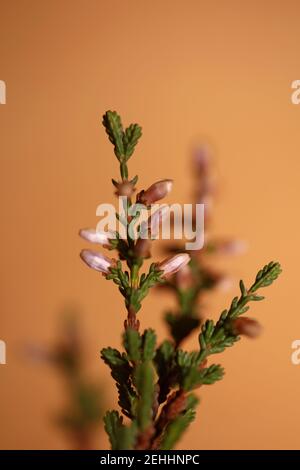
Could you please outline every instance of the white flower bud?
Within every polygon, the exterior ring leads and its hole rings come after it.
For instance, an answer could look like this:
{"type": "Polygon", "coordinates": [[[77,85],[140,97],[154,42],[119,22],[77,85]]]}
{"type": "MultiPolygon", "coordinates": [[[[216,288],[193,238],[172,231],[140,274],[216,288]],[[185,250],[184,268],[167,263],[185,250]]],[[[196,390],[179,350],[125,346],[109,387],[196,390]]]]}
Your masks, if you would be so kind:
{"type": "Polygon", "coordinates": [[[111,239],[113,234],[111,234],[108,232],[101,231],[97,231],[94,229],[82,229],[79,231],[79,235],[84,239],[92,243],[99,244],[103,246],[109,246],[110,244],[110,237],[111,239]]]}
{"type": "Polygon", "coordinates": [[[174,256],[170,257],[158,264],[158,268],[162,271],[164,276],[173,274],[180,270],[183,267],[188,264],[191,258],[190,257],[187,253],[182,253],[174,256]]]}
{"type": "Polygon", "coordinates": [[[114,262],[113,260],[97,252],[85,249],[81,251],[80,256],[83,261],[91,268],[101,272],[105,274],[109,274],[110,268],[114,262]]]}

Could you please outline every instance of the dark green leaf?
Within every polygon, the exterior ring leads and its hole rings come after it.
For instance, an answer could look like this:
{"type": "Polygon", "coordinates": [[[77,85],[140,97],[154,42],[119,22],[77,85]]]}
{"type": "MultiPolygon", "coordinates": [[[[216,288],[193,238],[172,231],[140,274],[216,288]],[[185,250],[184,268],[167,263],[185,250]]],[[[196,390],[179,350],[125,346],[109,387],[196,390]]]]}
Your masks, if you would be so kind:
{"type": "Polygon", "coordinates": [[[107,111],[103,117],[103,124],[108,135],[109,139],[114,146],[114,151],[119,161],[124,157],[123,132],[123,128],[120,116],[114,111],[107,111]]]}
{"type": "Polygon", "coordinates": [[[124,346],[130,360],[130,361],[135,362],[133,363],[138,362],[141,358],[141,350],[142,340],[140,335],[139,332],[131,328],[127,328],[124,334],[124,346]]]}
{"type": "Polygon", "coordinates": [[[154,372],[151,361],[145,361],[137,366],[135,370],[134,377],[134,383],[138,392],[139,398],[137,405],[137,410],[136,410],[138,426],[141,431],[145,431],[151,422],[152,414],[152,409],[154,401],[154,372]]]}

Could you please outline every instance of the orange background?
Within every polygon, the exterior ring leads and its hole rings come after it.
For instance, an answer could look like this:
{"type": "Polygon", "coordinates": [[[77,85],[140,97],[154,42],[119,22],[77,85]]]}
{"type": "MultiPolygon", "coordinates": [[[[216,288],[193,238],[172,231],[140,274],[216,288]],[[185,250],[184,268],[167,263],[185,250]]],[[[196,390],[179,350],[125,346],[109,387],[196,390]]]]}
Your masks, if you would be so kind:
{"type": "MultiPolygon", "coordinates": [[[[0,448],[64,448],[67,442],[52,424],[49,416],[62,400],[59,380],[53,371],[28,364],[18,352],[25,342],[34,341],[47,345],[53,340],[58,313],[65,303],[74,302],[80,306],[88,345],[91,371],[100,377],[106,388],[105,407],[113,407],[116,397],[109,372],[99,359],[99,348],[109,345],[118,346],[124,315],[123,303],[115,286],[87,269],[79,259],[78,253],[86,244],[77,236],[78,228],[97,224],[95,210],[99,203],[113,201],[110,177],[118,177],[118,165],[101,125],[101,115],[108,109],[117,109],[125,124],[138,121],[143,127],[143,138],[130,164],[131,176],[138,172],[143,187],[160,178],[173,178],[176,186],[167,201],[189,202],[188,156],[191,145],[204,136],[214,143],[220,188],[214,215],[214,233],[248,240],[249,250],[244,256],[222,262],[238,281],[241,275],[248,283],[264,263],[274,259],[282,262],[284,272],[279,281],[266,292],[267,300],[252,307],[251,314],[261,319],[265,334],[256,342],[245,340],[217,358],[226,368],[226,377],[221,383],[201,389],[197,419],[181,441],[181,449],[299,448],[300,430],[299,390],[300,384],[300,367],[291,364],[291,342],[300,338],[300,304],[298,289],[300,107],[291,103],[291,82],[300,78],[299,1],[222,1],[170,0],[74,1],[0,0],[0,78],[7,84],[7,105],[0,105],[1,205],[1,307],[0,338],[7,342],[7,366],[0,366],[0,448]]],[[[152,294],[146,300],[140,317],[143,327],[155,326],[161,340],[166,333],[161,321],[162,309],[170,305],[172,297],[152,294]]],[[[238,291],[236,286],[233,291],[206,298],[207,313],[215,318],[238,291]]],[[[106,449],[107,439],[101,434],[96,445],[106,449]]],[[[187,347],[197,344],[194,338],[187,347]]]]}

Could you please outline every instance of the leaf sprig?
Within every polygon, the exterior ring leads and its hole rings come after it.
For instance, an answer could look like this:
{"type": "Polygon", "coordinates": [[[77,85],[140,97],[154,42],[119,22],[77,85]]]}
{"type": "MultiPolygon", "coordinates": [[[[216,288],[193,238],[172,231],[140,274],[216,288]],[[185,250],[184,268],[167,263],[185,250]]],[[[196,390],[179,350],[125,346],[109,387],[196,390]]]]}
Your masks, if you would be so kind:
{"type": "Polygon", "coordinates": [[[265,297],[255,294],[258,289],[271,285],[277,278],[281,272],[281,265],[277,262],[270,262],[259,271],[253,284],[248,291],[243,281],[240,281],[240,297],[234,297],[228,310],[227,309],[222,312],[218,321],[215,326],[213,320],[207,320],[201,329],[201,332],[199,336],[200,350],[200,362],[210,355],[223,352],[225,348],[231,346],[240,339],[238,335],[234,334],[232,327],[232,321],[249,310],[250,307],[247,304],[252,301],[261,301],[265,297]]]}
{"type": "Polygon", "coordinates": [[[108,111],[104,114],[102,122],[108,135],[110,141],[114,146],[114,152],[120,163],[120,172],[123,180],[128,179],[128,171],[127,162],[132,155],[137,144],[142,134],[142,128],[137,124],[130,124],[124,131],[121,118],[116,111],[108,111]]]}

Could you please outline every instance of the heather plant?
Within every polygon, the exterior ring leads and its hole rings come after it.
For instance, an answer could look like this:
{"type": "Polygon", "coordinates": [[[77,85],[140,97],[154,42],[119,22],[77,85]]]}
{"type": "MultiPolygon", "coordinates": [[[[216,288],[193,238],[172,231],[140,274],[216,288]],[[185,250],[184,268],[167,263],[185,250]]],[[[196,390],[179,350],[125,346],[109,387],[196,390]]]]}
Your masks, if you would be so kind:
{"type": "MultiPolygon", "coordinates": [[[[124,299],[126,315],[122,337],[123,350],[107,347],[101,350],[101,357],[110,369],[117,388],[119,410],[108,411],[104,418],[105,429],[109,437],[111,448],[115,450],[172,449],[194,418],[198,399],[195,392],[199,387],[212,384],[223,378],[224,370],[219,364],[209,362],[211,356],[221,353],[239,340],[241,335],[256,336],[259,326],[256,321],[244,316],[251,302],[261,301],[264,297],[257,292],[270,285],[282,271],[278,262],[270,262],[259,271],[249,288],[240,280],[240,295],[235,297],[228,308],[223,311],[216,322],[202,317],[196,307],[200,293],[216,284],[217,278],[204,264],[199,254],[178,250],[165,260],[153,262],[147,271],[143,262],[151,256],[152,235],[157,233],[166,211],[163,207],[150,215],[151,205],[164,198],[172,188],[172,181],[168,179],[161,180],[151,185],[148,189],[139,191],[134,198],[138,177],[129,177],[128,163],[142,134],[141,126],[133,124],[124,129],[120,117],[116,112],[108,111],[103,117],[103,124],[107,133],[120,167],[120,180],[112,180],[116,195],[124,198],[125,214],[116,214],[117,219],[126,227],[127,237],[121,237],[119,232],[103,232],[92,229],[84,229],[79,232],[84,239],[118,253],[114,259],[97,251],[83,250],[80,256],[88,266],[100,272],[107,279],[115,283],[124,299]],[[172,337],[159,344],[154,329],[141,330],[139,317],[143,299],[148,295],[151,288],[163,284],[174,290],[178,301],[178,312],[167,312],[166,319],[172,337]],[[137,204],[145,205],[149,211],[149,221],[137,225],[137,236],[132,238],[128,228],[133,220],[138,220],[139,213],[130,209],[137,204]],[[198,327],[199,331],[199,346],[197,350],[187,351],[182,348],[182,341],[198,327]]],[[[209,207],[208,200],[209,191],[205,185],[197,196],[197,200],[209,207]]],[[[220,249],[224,243],[211,242],[203,248],[203,253],[220,249]]],[[[198,167],[200,180],[204,175],[206,162],[200,158],[198,167]]]]}

